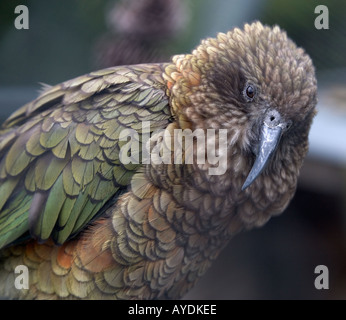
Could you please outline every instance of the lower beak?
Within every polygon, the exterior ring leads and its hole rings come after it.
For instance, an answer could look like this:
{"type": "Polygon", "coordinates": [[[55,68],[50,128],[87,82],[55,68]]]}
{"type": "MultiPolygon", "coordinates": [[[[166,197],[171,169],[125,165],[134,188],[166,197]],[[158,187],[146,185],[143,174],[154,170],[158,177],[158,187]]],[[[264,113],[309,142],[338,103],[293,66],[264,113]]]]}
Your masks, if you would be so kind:
{"type": "Polygon", "coordinates": [[[249,187],[267,166],[279,143],[280,139],[282,135],[282,129],[281,124],[273,127],[269,127],[265,122],[262,124],[260,136],[259,147],[254,164],[244,183],[242,187],[242,191],[249,187]]]}

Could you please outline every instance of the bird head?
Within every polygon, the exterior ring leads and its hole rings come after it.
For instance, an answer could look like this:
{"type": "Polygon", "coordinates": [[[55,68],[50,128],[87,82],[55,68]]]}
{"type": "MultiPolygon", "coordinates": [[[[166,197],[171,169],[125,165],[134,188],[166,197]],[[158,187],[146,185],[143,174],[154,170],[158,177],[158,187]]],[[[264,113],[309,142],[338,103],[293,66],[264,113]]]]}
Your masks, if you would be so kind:
{"type": "Polygon", "coordinates": [[[314,68],[310,57],[300,48],[278,27],[263,26],[260,22],[246,24],[243,29],[236,28],[226,33],[219,33],[216,38],[205,39],[191,54],[173,57],[175,65],[168,73],[168,83],[171,87],[173,108],[178,115],[182,126],[189,126],[193,128],[227,128],[229,133],[228,137],[231,153],[240,155],[237,165],[242,174],[243,181],[242,190],[247,188],[265,171],[276,169],[277,174],[286,175],[277,167],[281,165],[293,165],[295,174],[298,172],[308,148],[308,134],[315,111],[317,91],[317,87],[314,68]]]}

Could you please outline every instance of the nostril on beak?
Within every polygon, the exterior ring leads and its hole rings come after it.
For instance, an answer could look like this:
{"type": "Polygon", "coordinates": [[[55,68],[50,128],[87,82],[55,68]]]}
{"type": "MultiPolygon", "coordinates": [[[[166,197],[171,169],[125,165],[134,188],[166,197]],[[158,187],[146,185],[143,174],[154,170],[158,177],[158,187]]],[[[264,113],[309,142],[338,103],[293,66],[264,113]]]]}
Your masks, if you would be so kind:
{"type": "Polygon", "coordinates": [[[276,126],[280,123],[281,119],[279,112],[273,109],[271,110],[269,110],[266,115],[265,118],[264,122],[269,126],[272,127],[276,126]]]}

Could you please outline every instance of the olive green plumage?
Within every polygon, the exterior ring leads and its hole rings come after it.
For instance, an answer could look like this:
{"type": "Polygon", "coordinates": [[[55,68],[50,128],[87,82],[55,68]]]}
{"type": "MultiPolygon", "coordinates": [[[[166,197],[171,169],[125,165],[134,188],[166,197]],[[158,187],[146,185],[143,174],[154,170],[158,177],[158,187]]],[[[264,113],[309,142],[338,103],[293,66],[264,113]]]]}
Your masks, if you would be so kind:
{"type": "MultiPolygon", "coordinates": [[[[317,87],[313,64],[308,55],[294,44],[279,27],[269,28],[257,22],[204,41],[190,54],[174,56],[170,63],[116,67],[91,73],[47,89],[41,96],[13,114],[3,125],[0,135],[0,249],[0,296],[31,299],[145,299],[178,298],[184,295],[205,272],[234,235],[241,231],[261,226],[272,216],[281,213],[287,206],[294,194],[300,169],[308,149],[308,134],[315,112],[317,87]],[[138,131],[138,140],[143,141],[142,121],[150,121],[150,130],[155,133],[148,144],[152,151],[170,145],[167,162],[133,163],[126,164],[121,159],[121,148],[126,142],[119,138],[125,128],[138,131]],[[174,132],[186,129],[193,133],[197,128],[206,135],[205,143],[190,146],[171,145],[174,132]],[[23,264],[29,269],[29,289],[15,289],[15,267],[23,264]],[[220,165],[224,170],[219,174],[211,175],[208,169],[215,169],[216,164],[209,160],[210,148],[225,160],[220,165]],[[226,129],[226,146],[223,150],[219,130],[226,129]],[[216,129],[216,141],[208,138],[208,129],[216,129]],[[180,150],[182,162],[175,161],[175,150],[180,150]],[[160,137],[158,130],[166,129],[160,137]]],[[[131,156],[143,157],[141,143],[131,152],[131,156]]]]}
{"type": "Polygon", "coordinates": [[[39,240],[44,241],[51,237],[56,243],[61,244],[82,229],[114,195],[126,188],[138,165],[134,164],[123,165],[119,159],[119,151],[124,142],[118,141],[120,132],[126,128],[141,129],[141,121],[152,121],[151,130],[167,125],[170,114],[161,76],[162,70],[158,64],[149,66],[121,67],[102,70],[85,75],[48,89],[38,98],[17,111],[4,123],[0,140],[1,159],[0,186],[0,247],[4,247],[28,231],[39,240]]]}

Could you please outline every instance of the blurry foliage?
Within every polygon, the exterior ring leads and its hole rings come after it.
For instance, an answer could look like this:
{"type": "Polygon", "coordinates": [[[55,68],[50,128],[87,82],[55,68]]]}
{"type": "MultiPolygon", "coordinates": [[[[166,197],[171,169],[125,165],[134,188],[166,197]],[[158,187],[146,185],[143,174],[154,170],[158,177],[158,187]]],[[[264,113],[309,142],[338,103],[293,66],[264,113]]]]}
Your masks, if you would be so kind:
{"type": "MultiPolygon", "coordinates": [[[[0,85],[20,85],[35,84],[39,82],[54,84],[92,70],[96,67],[94,49],[98,39],[110,31],[106,21],[107,12],[121,0],[95,0],[91,1],[79,0],[0,0],[0,85]],[[24,4],[28,6],[30,14],[30,30],[15,30],[13,23],[15,18],[14,9],[19,4],[24,4]]],[[[189,52],[206,36],[214,36],[217,31],[226,31],[237,25],[242,26],[244,21],[250,22],[257,19],[270,25],[277,24],[287,31],[288,35],[292,38],[310,54],[316,66],[318,72],[333,68],[340,69],[346,67],[346,21],[345,17],[346,7],[346,1],[336,0],[323,1],[315,0],[264,0],[260,1],[248,0],[220,0],[216,1],[206,0],[181,0],[186,4],[189,15],[189,23],[167,48],[167,56],[179,53],[189,52]],[[314,12],[315,7],[321,4],[328,5],[330,20],[330,30],[317,30],[314,26],[314,21],[317,16],[314,12]]]]}
{"type": "Polygon", "coordinates": [[[62,0],[56,1],[36,0],[20,1],[20,4],[26,4],[29,10],[29,30],[16,30],[13,23],[15,18],[14,10],[19,1],[1,0],[1,14],[6,17],[0,28],[0,85],[15,85],[31,84],[41,82],[52,84],[68,79],[90,70],[90,47],[97,35],[105,29],[104,12],[108,1],[102,0],[85,1],[81,0],[62,0]]]}
{"type": "MultiPolygon", "coordinates": [[[[40,82],[55,84],[90,71],[96,68],[94,47],[98,39],[107,32],[106,17],[113,5],[121,0],[95,0],[91,1],[79,0],[0,0],[0,86],[9,85],[19,85],[36,84],[40,82]],[[17,30],[14,26],[15,15],[14,10],[19,3],[27,6],[29,10],[29,30],[17,30]]],[[[185,26],[178,38],[174,39],[174,44],[169,45],[167,57],[177,53],[190,51],[191,40],[184,35],[191,35],[189,26],[185,26]]],[[[194,10],[198,15],[198,5],[194,4],[194,10]]],[[[182,2],[191,3],[191,0],[182,0],[182,2]]]]}
{"type": "Polygon", "coordinates": [[[312,58],[318,72],[330,68],[346,68],[346,18],[345,14],[346,10],[346,1],[334,0],[325,1],[315,0],[304,1],[298,0],[283,1],[271,0],[267,0],[263,9],[261,21],[271,25],[276,24],[285,29],[290,37],[295,40],[298,45],[303,47],[312,58]],[[317,30],[314,25],[315,20],[318,15],[313,12],[317,5],[326,5],[329,10],[329,29],[317,30]]]}
{"type": "Polygon", "coordinates": [[[6,33],[11,26],[12,25],[13,27],[14,8],[18,5],[22,4],[26,5],[28,1],[24,0],[14,0],[12,1],[0,1],[0,41],[2,37],[2,36],[6,33]]]}
{"type": "Polygon", "coordinates": [[[177,49],[179,43],[184,36],[189,20],[189,11],[185,0],[123,0],[119,1],[115,1],[105,14],[105,19],[107,23],[108,29],[96,43],[94,53],[97,68],[118,65],[122,65],[143,63],[162,62],[168,61],[173,54],[180,53],[177,49]]]}

